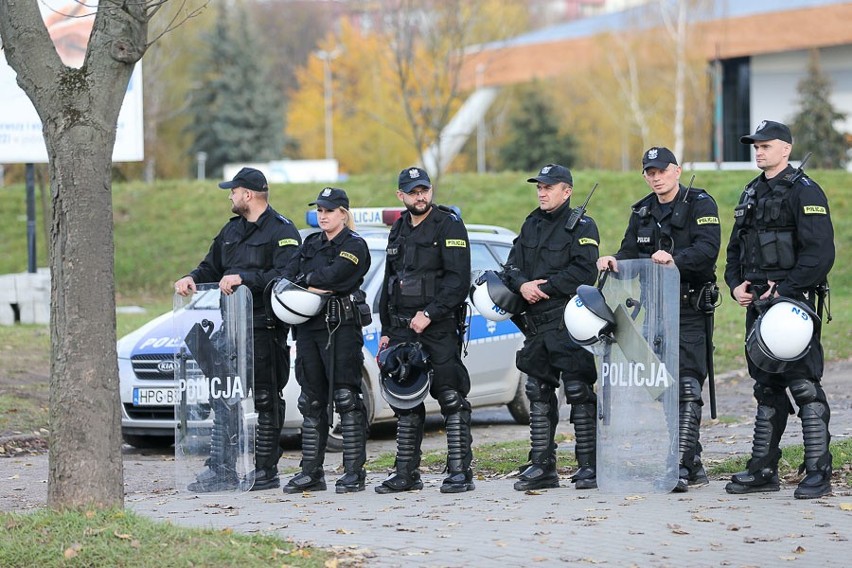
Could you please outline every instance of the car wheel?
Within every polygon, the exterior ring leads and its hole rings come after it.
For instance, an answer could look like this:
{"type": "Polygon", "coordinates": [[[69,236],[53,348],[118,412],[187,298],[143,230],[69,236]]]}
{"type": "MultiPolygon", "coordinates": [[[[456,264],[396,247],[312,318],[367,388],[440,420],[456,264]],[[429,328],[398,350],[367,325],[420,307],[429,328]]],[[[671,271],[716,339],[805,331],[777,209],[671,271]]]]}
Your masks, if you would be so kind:
{"type": "Polygon", "coordinates": [[[526,394],[525,387],[527,377],[525,373],[520,373],[515,397],[507,405],[509,412],[517,424],[528,425],[530,422],[530,404],[526,394]]]}
{"type": "Polygon", "coordinates": [[[125,443],[139,449],[162,449],[170,447],[174,442],[174,436],[153,436],[139,435],[123,434],[122,437],[125,443]]]}
{"type": "MultiPolygon", "coordinates": [[[[333,416],[333,423],[330,425],[328,438],[326,446],[327,451],[332,452],[341,452],[343,449],[343,441],[339,415],[336,411],[333,416]]],[[[369,437],[369,430],[373,417],[373,402],[372,393],[366,373],[366,371],[362,371],[361,390],[363,397],[365,413],[367,420],[367,431],[369,437]]]]}

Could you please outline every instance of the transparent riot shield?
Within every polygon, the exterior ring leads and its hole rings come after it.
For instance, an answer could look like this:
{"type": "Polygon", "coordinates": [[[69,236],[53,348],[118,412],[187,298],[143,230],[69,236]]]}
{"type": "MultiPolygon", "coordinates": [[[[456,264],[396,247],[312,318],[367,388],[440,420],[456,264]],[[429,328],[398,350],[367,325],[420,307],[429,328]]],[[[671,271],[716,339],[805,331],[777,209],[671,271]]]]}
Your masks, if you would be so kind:
{"type": "Polygon", "coordinates": [[[256,418],[253,399],[253,359],[252,297],[246,286],[241,286],[231,295],[221,294],[217,284],[200,284],[192,297],[174,296],[173,327],[177,347],[175,357],[175,469],[177,490],[195,493],[219,493],[249,491],[252,483],[250,474],[254,468],[254,449],[256,418]]]}
{"type": "Polygon", "coordinates": [[[618,272],[610,274],[602,290],[607,304],[614,312],[616,321],[615,342],[604,346],[596,353],[599,367],[598,398],[597,481],[601,491],[612,493],[667,493],[674,488],[678,479],[678,420],[679,304],[680,278],[678,268],[653,263],[650,259],[618,261],[618,272]]]}

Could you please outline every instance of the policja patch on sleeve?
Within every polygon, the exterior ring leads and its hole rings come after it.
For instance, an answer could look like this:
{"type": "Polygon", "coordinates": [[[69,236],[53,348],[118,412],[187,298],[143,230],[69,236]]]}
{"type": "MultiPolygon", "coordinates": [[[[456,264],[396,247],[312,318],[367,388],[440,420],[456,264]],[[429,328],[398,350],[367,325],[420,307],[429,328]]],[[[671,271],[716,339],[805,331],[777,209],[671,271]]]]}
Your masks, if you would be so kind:
{"type": "Polygon", "coordinates": [[[339,255],[341,257],[346,259],[350,261],[354,264],[356,265],[360,262],[357,256],[349,252],[345,251],[341,251],[339,255]]]}
{"type": "Polygon", "coordinates": [[[280,247],[291,246],[298,246],[298,242],[294,239],[288,238],[284,239],[282,239],[278,241],[278,246],[280,247]]]}
{"type": "Polygon", "coordinates": [[[598,242],[591,238],[584,237],[579,239],[578,242],[581,245],[588,245],[599,246],[598,242]]]}
{"type": "Polygon", "coordinates": [[[715,216],[707,216],[705,217],[701,217],[695,220],[698,225],[713,224],[719,225],[719,218],[715,216]]]}
{"type": "Polygon", "coordinates": [[[445,246],[449,248],[450,247],[454,247],[467,248],[467,241],[460,239],[445,239],[445,246]]]}
{"type": "Polygon", "coordinates": [[[804,205],[803,208],[803,213],[807,215],[827,215],[826,208],[822,206],[812,205],[804,205]]]}

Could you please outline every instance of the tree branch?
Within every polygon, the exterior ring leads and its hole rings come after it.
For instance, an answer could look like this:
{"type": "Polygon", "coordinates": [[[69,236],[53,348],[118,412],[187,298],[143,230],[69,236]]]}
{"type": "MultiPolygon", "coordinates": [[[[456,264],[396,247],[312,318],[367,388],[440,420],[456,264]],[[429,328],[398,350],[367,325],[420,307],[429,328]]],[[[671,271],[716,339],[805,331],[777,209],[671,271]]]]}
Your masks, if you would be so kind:
{"type": "Polygon", "coordinates": [[[37,4],[34,0],[2,0],[0,4],[0,33],[7,62],[17,75],[17,83],[32,100],[38,92],[48,91],[64,67],[45,26],[37,4]]]}

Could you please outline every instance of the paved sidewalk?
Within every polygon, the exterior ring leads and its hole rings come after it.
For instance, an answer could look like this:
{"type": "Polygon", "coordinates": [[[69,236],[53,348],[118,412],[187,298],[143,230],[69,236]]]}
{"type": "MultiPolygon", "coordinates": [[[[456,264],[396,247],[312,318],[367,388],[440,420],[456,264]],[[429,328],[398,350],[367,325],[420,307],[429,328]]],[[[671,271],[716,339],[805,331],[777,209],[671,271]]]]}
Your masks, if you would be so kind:
{"type": "Polygon", "coordinates": [[[849,566],[852,530],[852,500],[852,492],[839,490],[835,496],[811,501],[793,500],[791,486],[778,493],[743,497],[726,495],[721,480],[685,494],[608,495],[595,491],[577,491],[564,479],[562,488],[530,493],[514,492],[511,479],[479,480],[475,491],[461,495],[443,495],[438,490],[442,476],[425,476],[425,490],[394,495],[378,495],[371,489],[385,477],[369,475],[367,492],[339,496],[331,491],[290,496],[274,490],[238,496],[165,496],[157,499],[128,497],[126,505],[143,515],[183,525],[228,528],[247,533],[271,533],[352,554],[368,566],[426,566],[545,565],[674,566],[768,566],[794,560],[800,566],[849,566]]]}
{"type": "MultiPolygon", "coordinates": [[[[174,489],[173,458],[168,452],[127,451],[124,456],[127,507],[145,516],[186,526],[224,528],[247,533],[277,534],[282,538],[339,551],[345,565],[450,567],[500,564],[519,565],[579,565],[675,567],[692,566],[773,566],[790,562],[795,566],[849,566],[852,547],[852,489],[835,483],[833,495],[810,501],[793,499],[794,485],[785,485],[778,493],[735,496],[724,493],[724,480],[714,479],[709,486],[680,494],[610,495],[597,490],[577,491],[565,477],[561,488],[529,493],[514,492],[512,478],[476,479],[476,491],[449,496],[438,492],[443,475],[424,474],[425,490],[393,495],[378,495],[373,489],[386,474],[370,473],[366,492],[338,495],[332,489],[340,464],[340,454],[327,454],[326,467],[329,491],[292,496],[275,490],[223,496],[177,494],[174,489]]],[[[749,453],[754,408],[750,378],[732,374],[719,380],[720,420],[710,422],[706,406],[702,434],[705,462],[749,453]]],[[[46,502],[47,455],[0,458],[0,510],[27,511],[46,502]]],[[[835,439],[852,437],[852,361],[829,365],[824,382],[832,409],[831,431],[835,439]]],[[[527,437],[529,428],[490,418],[474,428],[474,444],[527,437]]],[[[781,445],[801,444],[800,419],[791,416],[781,445]]],[[[393,450],[392,434],[369,441],[369,457],[393,450]]],[[[443,431],[431,428],[424,441],[424,450],[446,449],[443,431]]],[[[298,464],[298,449],[282,458],[282,468],[298,464]]],[[[559,445],[560,455],[574,451],[572,441],[559,445]]],[[[566,419],[559,425],[559,431],[572,431],[566,419]]]]}
{"type": "MultiPolygon", "coordinates": [[[[393,495],[378,495],[373,489],[386,475],[370,474],[366,492],[338,496],[332,489],[337,475],[327,475],[329,491],[293,496],[274,490],[227,497],[173,495],[127,494],[127,506],[147,516],[189,526],[227,527],[242,532],[272,533],[304,543],[335,549],[350,556],[353,563],[374,566],[420,566],[437,567],[507,565],[583,565],[677,567],[690,566],[768,566],[791,562],[801,566],[849,566],[852,534],[852,489],[835,484],[834,495],[811,501],[793,499],[794,485],[786,485],[777,493],[734,496],[724,493],[724,480],[713,480],[709,486],[678,494],[613,495],[594,490],[577,492],[566,477],[561,488],[524,494],[513,490],[513,478],[477,479],[475,492],[449,496],[438,492],[443,475],[424,475],[425,490],[393,495]]],[[[705,462],[750,453],[754,408],[749,377],[731,373],[719,381],[720,413],[729,419],[709,422],[702,427],[705,462]]],[[[831,429],[835,439],[852,437],[852,366],[847,362],[829,365],[824,382],[832,407],[831,429]]],[[[791,417],[781,445],[801,444],[801,426],[798,417],[791,417]]],[[[442,431],[427,433],[424,449],[446,447],[442,431]]],[[[474,442],[490,441],[491,428],[479,427],[474,430],[474,442]]],[[[527,427],[517,427],[499,436],[527,437],[527,427]]],[[[327,456],[327,473],[339,464],[340,454],[327,456]]],[[[560,444],[559,454],[573,452],[572,442],[560,444]]],[[[386,452],[393,442],[378,442],[386,452]]],[[[565,419],[558,429],[571,431],[565,419]]],[[[371,457],[377,443],[370,441],[371,457]]]]}

